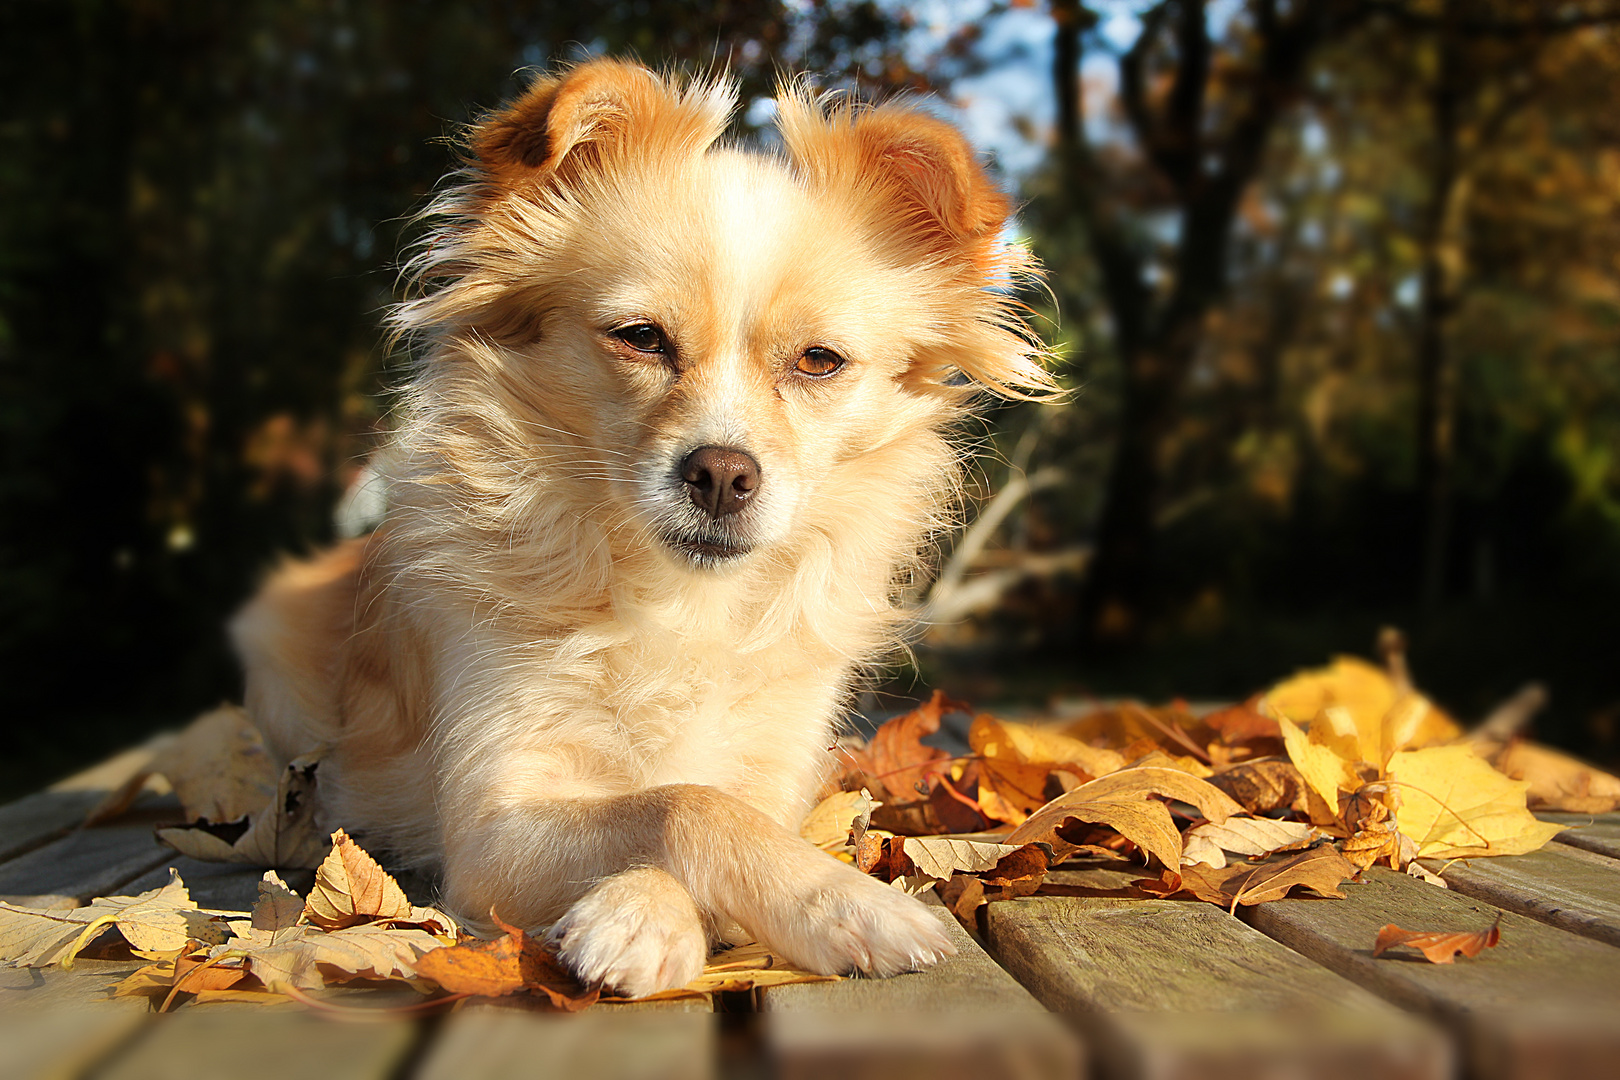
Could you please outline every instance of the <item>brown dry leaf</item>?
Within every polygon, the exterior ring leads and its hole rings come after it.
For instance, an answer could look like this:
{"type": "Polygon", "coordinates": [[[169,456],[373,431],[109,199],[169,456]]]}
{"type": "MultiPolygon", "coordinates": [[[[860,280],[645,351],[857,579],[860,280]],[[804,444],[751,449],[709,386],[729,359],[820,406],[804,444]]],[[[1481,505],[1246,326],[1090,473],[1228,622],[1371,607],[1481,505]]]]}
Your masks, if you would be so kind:
{"type": "Polygon", "coordinates": [[[1416,844],[1416,857],[1450,858],[1518,854],[1537,850],[1563,830],[1563,826],[1537,821],[1526,807],[1527,782],[1511,780],[1479,757],[1471,746],[1464,744],[1397,753],[1390,760],[1387,777],[1400,804],[1396,814],[1400,831],[1416,844]]]}
{"type": "Polygon", "coordinates": [[[1561,752],[1528,741],[1514,740],[1492,755],[1492,762],[1498,770],[1513,779],[1523,780],[1528,784],[1527,804],[1535,809],[1597,814],[1610,812],[1620,808],[1620,778],[1598,769],[1561,752]]]}
{"type": "Polygon", "coordinates": [[[206,861],[243,863],[250,865],[290,868],[314,868],[320,864],[328,848],[326,837],[315,828],[314,817],[318,756],[311,755],[295,759],[281,774],[274,798],[244,820],[216,821],[204,818],[185,826],[157,830],[158,838],[179,852],[206,861]]]}
{"type": "Polygon", "coordinates": [[[1430,932],[1405,930],[1394,924],[1387,924],[1380,929],[1373,947],[1373,958],[1377,957],[1390,948],[1404,945],[1418,949],[1431,962],[1437,964],[1451,964],[1458,954],[1472,959],[1485,949],[1495,947],[1500,939],[1499,927],[1501,919],[1500,914],[1488,929],[1470,932],[1430,932]]]}
{"type": "Polygon", "coordinates": [[[800,826],[800,836],[817,847],[831,851],[845,848],[854,823],[863,816],[868,824],[872,811],[883,804],[873,800],[868,790],[864,788],[858,791],[836,793],[825,799],[809,812],[800,826]]]}
{"type": "Polygon", "coordinates": [[[1201,753],[1215,733],[1192,714],[1184,702],[1176,701],[1165,707],[1148,707],[1136,702],[1123,702],[1116,706],[1098,709],[1066,725],[1062,733],[1087,745],[1117,750],[1128,762],[1159,747],[1172,754],[1201,753]]]}
{"type": "Polygon", "coordinates": [[[70,968],[73,957],[105,927],[114,925],[134,948],[154,952],[169,952],[183,948],[190,939],[222,943],[226,938],[225,928],[216,921],[213,914],[197,908],[178,874],[171,870],[171,880],[164,887],[134,896],[100,897],[85,907],[65,910],[35,909],[0,903],[0,959],[14,966],[43,967],[59,964],[70,968]]]}
{"type": "Polygon", "coordinates": [[[1293,810],[1306,815],[1313,821],[1330,819],[1334,816],[1291,761],[1274,759],[1243,763],[1217,773],[1209,778],[1209,782],[1224,791],[1250,812],[1258,814],[1279,810],[1293,810]]]}
{"type": "Polygon", "coordinates": [[[296,925],[302,917],[305,909],[305,901],[289,888],[274,871],[266,871],[258,886],[258,899],[251,912],[250,921],[254,929],[272,933],[296,925]]]}
{"type": "Polygon", "coordinates": [[[493,997],[505,996],[521,991],[537,992],[546,996],[555,1007],[575,1012],[595,1003],[601,991],[582,987],[551,952],[520,929],[506,924],[492,913],[494,920],[505,931],[504,936],[490,940],[476,940],[435,950],[422,957],[416,966],[416,974],[437,984],[450,993],[463,993],[493,997]]]}
{"type": "Polygon", "coordinates": [[[911,712],[890,720],[879,727],[866,747],[851,754],[856,766],[891,794],[897,803],[921,800],[937,780],[939,768],[929,766],[949,758],[947,751],[922,744],[920,738],[938,731],[942,717],[946,712],[970,710],[967,704],[948,699],[942,691],[936,690],[930,699],[911,712]]]}
{"type": "Polygon", "coordinates": [[[980,758],[979,803],[988,817],[1014,825],[1022,823],[1031,812],[1044,804],[1046,783],[1055,763],[1027,763],[1004,724],[986,715],[974,718],[969,733],[969,746],[980,758]]]}
{"type": "Polygon", "coordinates": [[[365,922],[410,920],[411,906],[403,891],[370,855],[340,829],[332,834],[332,849],[317,870],[315,884],[305,902],[304,914],[309,922],[325,930],[335,930],[365,922]]]}
{"type": "MultiPolygon", "coordinates": [[[[998,756],[1026,764],[1045,765],[1051,768],[1069,766],[1094,778],[1117,771],[1125,766],[1125,758],[1114,750],[1092,746],[1055,729],[998,720],[985,716],[975,719],[974,728],[980,728],[982,720],[981,738],[996,743],[998,756]]],[[[969,741],[976,753],[984,753],[974,741],[974,733],[970,728],[969,741]]]]}
{"type": "Polygon", "coordinates": [[[195,994],[233,989],[250,977],[244,967],[221,964],[207,964],[207,950],[198,948],[156,961],[139,969],[115,985],[112,996],[147,996],[165,999],[175,990],[195,994]]]}
{"type": "Polygon", "coordinates": [[[976,876],[958,875],[948,881],[943,888],[942,898],[946,905],[963,924],[977,931],[975,910],[987,902],[984,882],[976,876]]]}
{"type": "Polygon", "coordinates": [[[940,837],[911,837],[895,840],[899,844],[903,844],[902,851],[919,873],[937,880],[949,880],[955,873],[980,873],[992,870],[1006,857],[1020,850],[1022,845],[1017,845],[940,837]]]}
{"type": "Polygon", "coordinates": [[[1149,767],[1124,769],[1075,788],[1047,804],[1005,838],[1004,843],[1017,846],[1029,843],[1050,844],[1057,859],[1075,849],[1056,835],[1070,819],[1108,825],[1172,869],[1180,864],[1181,838],[1165,805],[1149,799],[1152,794],[1194,804],[1209,821],[1224,822],[1230,815],[1243,813],[1240,805],[1210,783],[1174,769],[1149,767]]]}
{"type": "Polygon", "coordinates": [[[1184,835],[1183,865],[1199,861],[1216,868],[1226,865],[1223,856],[1217,861],[1215,856],[1222,851],[1248,856],[1258,856],[1307,843],[1312,839],[1313,831],[1309,825],[1263,818],[1233,817],[1222,824],[1208,823],[1189,829],[1184,835]]]}
{"type": "Polygon", "coordinates": [[[1221,741],[1229,745],[1236,745],[1264,739],[1280,739],[1281,735],[1276,719],[1259,711],[1259,696],[1236,705],[1217,710],[1203,717],[1203,722],[1220,736],[1221,741]]]}
{"type": "Polygon", "coordinates": [[[1340,842],[1339,846],[1343,855],[1355,866],[1358,873],[1382,860],[1395,869],[1399,869],[1400,857],[1400,835],[1392,823],[1387,821],[1371,824],[1340,842]]]}
{"type": "Polygon", "coordinates": [[[265,807],[274,796],[278,780],[276,765],[267,752],[261,734],[242,709],[234,705],[224,705],[198,717],[175,740],[154,756],[150,770],[165,777],[177,793],[189,821],[204,819],[219,822],[237,821],[265,807]]]}
{"type": "Polygon", "coordinates": [[[1281,898],[1294,887],[1305,887],[1327,897],[1344,898],[1337,885],[1355,874],[1356,868],[1329,843],[1309,850],[1285,855],[1275,855],[1260,863],[1245,863],[1218,869],[1197,865],[1181,868],[1179,888],[1171,887],[1168,892],[1188,891],[1203,900],[1235,910],[1237,905],[1250,906],[1281,898]]]}
{"type": "Polygon", "coordinates": [[[1213,770],[1203,762],[1189,755],[1173,755],[1157,748],[1130,762],[1132,768],[1150,767],[1171,768],[1205,780],[1213,775],[1213,770]]]}
{"type": "Polygon", "coordinates": [[[409,979],[415,976],[421,958],[444,946],[441,939],[422,929],[393,927],[382,924],[362,924],[328,932],[303,923],[275,931],[258,930],[246,919],[229,923],[235,938],[210,950],[210,959],[241,955],[248,970],[272,991],[288,986],[308,990],[351,979],[409,979]]]}

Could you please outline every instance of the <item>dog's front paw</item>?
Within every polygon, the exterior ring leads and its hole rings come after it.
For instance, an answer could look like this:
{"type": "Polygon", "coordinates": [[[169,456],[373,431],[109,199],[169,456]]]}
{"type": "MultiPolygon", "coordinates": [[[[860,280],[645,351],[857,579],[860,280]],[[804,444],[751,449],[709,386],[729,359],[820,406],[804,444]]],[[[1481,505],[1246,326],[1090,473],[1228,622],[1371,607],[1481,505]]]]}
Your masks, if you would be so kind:
{"type": "Polygon", "coordinates": [[[568,967],[587,985],[603,985],[636,997],[679,987],[699,976],[707,957],[708,935],[690,894],[669,875],[653,868],[638,868],[605,879],[574,904],[546,935],[568,967]]]}
{"type": "Polygon", "coordinates": [[[920,900],[845,866],[837,864],[835,873],[828,873],[798,897],[795,909],[786,912],[770,937],[772,946],[801,966],[823,974],[846,974],[854,971],[883,977],[930,967],[957,951],[939,920],[920,900]]]}

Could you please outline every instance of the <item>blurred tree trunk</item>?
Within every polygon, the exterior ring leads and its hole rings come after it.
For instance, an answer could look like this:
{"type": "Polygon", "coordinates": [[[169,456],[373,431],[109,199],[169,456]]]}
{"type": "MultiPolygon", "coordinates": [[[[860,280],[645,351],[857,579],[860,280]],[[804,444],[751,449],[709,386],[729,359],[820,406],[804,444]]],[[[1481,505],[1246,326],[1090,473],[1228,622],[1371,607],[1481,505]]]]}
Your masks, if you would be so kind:
{"type": "Polygon", "coordinates": [[[1145,275],[1150,254],[1132,233],[1086,138],[1081,105],[1081,35],[1097,17],[1074,0],[1054,0],[1056,35],[1054,82],[1059,108],[1058,145],[1065,198],[1085,227],[1102,281],[1124,377],[1117,447],[1097,531],[1096,550],[1081,598],[1081,638],[1096,644],[1128,644],[1139,636],[1152,601],[1155,516],[1164,478],[1159,449],[1175,418],[1178,394],[1199,348],[1205,317],[1225,292],[1225,256],[1240,199],[1259,170],[1272,126],[1298,92],[1310,53],[1349,8],[1342,3],[1280,4],[1275,0],[1256,0],[1233,42],[1222,45],[1236,53],[1215,65],[1204,0],[1164,0],[1143,13],[1140,38],[1119,61],[1121,102],[1153,183],[1170,192],[1170,209],[1179,224],[1163,287],[1151,286],[1145,275]],[[1152,64],[1168,65],[1168,92],[1154,94],[1152,64]],[[1206,119],[1206,101],[1217,89],[1222,103],[1216,123],[1206,119]]]}
{"type": "Polygon", "coordinates": [[[1456,286],[1462,260],[1460,231],[1453,222],[1461,173],[1459,162],[1459,43],[1454,32],[1458,6],[1456,0],[1445,0],[1437,44],[1436,74],[1429,96],[1431,135],[1430,192],[1420,231],[1421,275],[1416,344],[1418,375],[1417,424],[1417,482],[1422,505],[1421,597],[1424,608],[1433,610],[1441,599],[1446,577],[1449,536],[1457,380],[1456,362],[1448,347],[1448,324],[1456,303],[1456,286]]]}

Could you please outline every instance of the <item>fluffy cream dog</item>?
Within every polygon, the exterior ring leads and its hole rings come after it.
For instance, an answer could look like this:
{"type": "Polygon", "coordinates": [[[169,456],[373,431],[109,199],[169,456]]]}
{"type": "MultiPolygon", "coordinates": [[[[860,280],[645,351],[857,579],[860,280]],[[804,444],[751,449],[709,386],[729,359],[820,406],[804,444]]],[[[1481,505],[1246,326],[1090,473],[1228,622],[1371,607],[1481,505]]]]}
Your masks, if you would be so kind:
{"type": "Polygon", "coordinates": [[[810,847],[795,831],[824,774],[839,712],[857,672],[894,646],[906,616],[899,594],[953,492],[960,462],[947,433],[983,390],[1019,396],[1048,388],[1036,345],[1003,289],[1023,265],[1001,236],[1008,207],[952,127],[906,106],[829,107],[791,88],[777,100],[782,153],[743,152],[721,139],[736,102],[725,83],[676,84],[640,67],[604,59],[546,79],[472,131],[465,180],[433,209],[440,224],[416,267],[423,293],[395,310],[395,326],[423,343],[423,355],[380,469],[389,484],[390,511],[376,534],[277,573],[232,628],[248,672],[247,706],[283,758],[325,747],[320,793],[326,819],[403,859],[442,867],[446,903],[463,915],[547,928],[580,977],[638,994],[680,985],[699,973],[716,930],[734,922],[793,962],[818,971],[888,974],[930,965],[952,948],[923,905],[810,847]]]}

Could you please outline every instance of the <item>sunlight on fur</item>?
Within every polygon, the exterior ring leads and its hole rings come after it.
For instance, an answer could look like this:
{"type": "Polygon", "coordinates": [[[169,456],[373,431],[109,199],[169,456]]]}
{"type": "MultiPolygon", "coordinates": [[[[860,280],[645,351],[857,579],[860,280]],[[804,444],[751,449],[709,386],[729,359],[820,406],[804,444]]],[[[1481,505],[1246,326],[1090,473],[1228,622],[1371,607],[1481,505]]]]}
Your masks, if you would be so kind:
{"type": "Polygon", "coordinates": [[[391,443],[374,463],[388,484],[388,514],[376,533],[279,571],[232,626],[248,675],[247,707],[283,759],[323,747],[322,814],[397,860],[442,869],[446,902],[459,916],[547,928],[581,978],[641,994],[684,983],[717,936],[734,923],[791,961],[817,971],[892,974],[933,964],[952,950],[937,920],[922,904],[809,846],[795,830],[824,776],[837,722],[856,678],[899,646],[908,617],[901,593],[955,504],[961,457],[952,430],[987,393],[1034,398],[1052,391],[1041,348],[1000,283],[1032,270],[1002,237],[1009,206],[953,127],[904,105],[857,106],[787,87],[778,100],[782,155],[740,150],[723,137],[737,102],[726,81],[673,81],[631,64],[599,59],[545,79],[471,131],[467,169],[431,209],[436,228],[410,272],[421,287],[391,317],[420,352],[391,443]]]}

